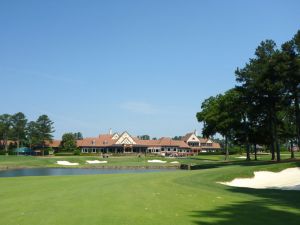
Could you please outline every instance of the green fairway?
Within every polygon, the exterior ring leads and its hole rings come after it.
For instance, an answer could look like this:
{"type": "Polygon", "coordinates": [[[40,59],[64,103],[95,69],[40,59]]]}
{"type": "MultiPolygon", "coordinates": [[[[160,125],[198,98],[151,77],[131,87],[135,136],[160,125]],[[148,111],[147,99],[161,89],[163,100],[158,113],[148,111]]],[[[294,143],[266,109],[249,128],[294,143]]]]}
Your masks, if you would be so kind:
{"type": "MultiPolygon", "coordinates": [[[[258,162],[247,162],[239,155],[230,155],[229,160],[224,162],[224,155],[201,155],[185,158],[165,158],[158,156],[151,156],[143,157],[132,156],[110,157],[104,159],[98,156],[59,156],[45,157],[23,156],[6,156],[0,155],[0,169],[25,168],[48,167],[70,167],[70,166],[64,166],[56,164],[57,161],[67,161],[79,163],[79,166],[71,166],[73,168],[80,168],[115,167],[160,167],[175,167],[179,165],[170,163],[176,161],[183,164],[198,165],[202,168],[208,168],[217,167],[225,165],[229,165],[238,163],[243,164],[260,164],[270,160],[271,156],[269,155],[258,155],[258,162]],[[109,162],[106,164],[87,164],[85,160],[104,160],[109,162]],[[164,164],[162,163],[147,163],[151,159],[159,159],[168,162],[164,164]]],[[[290,158],[290,154],[286,153],[287,154],[282,154],[282,159],[286,159],[290,158]]],[[[295,153],[296,157],[300,157],[300,153],[295,153]]]]}
{"type": "Polygon", "coordinates": [[[218,224],[222,225],[239,224],[278,224],[288,223],[289,225],[300,224],[300,191],[256,190],[252,189],[227,187],[216,183],[216,181],[230,180],[235,177],[251,176],[253,171],[260,170],[273,170],[277,171],[289,167],[300,166],[300,163],[292,162],[291,163],[269,164],[256,166],[234,165],[217,168],[193,171],[164,172],[139,174],[122,174],[71,176],[28,177],[0,178],[0,224],[11,225],[45,225],[85,225],[102,224],[130,225],[141,224],[157,225],[196,224],[218,224]]]}

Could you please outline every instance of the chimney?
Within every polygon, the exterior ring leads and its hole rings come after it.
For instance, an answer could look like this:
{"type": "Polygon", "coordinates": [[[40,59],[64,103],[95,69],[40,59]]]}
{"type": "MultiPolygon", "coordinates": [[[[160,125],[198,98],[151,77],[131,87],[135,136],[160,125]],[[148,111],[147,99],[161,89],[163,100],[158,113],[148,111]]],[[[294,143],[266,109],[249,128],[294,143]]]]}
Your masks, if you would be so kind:
{"type": "Polygon", "coordinates": [[[112,129],[110,127],[109,134],[112,135],[112,129]]]}

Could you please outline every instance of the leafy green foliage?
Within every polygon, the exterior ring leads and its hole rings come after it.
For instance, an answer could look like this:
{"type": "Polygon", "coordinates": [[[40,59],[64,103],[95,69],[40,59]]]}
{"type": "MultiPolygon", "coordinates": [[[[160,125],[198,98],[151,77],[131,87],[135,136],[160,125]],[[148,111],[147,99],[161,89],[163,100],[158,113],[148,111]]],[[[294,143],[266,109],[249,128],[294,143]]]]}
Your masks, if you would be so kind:
{"type": "Polygon", "coordinates": [[[76,150],[77,150],[76,138],[74,134],[72,133],[65,133],[64,135],[63,133],[62,140],[60,146],[60,150],[67,152],[72,152],[76,150]]]}
{"type": "Polygon", "coordinates": [[[238,85],[234,88],[222,94],[206,99],[202,104],[201,111],[197,113],[197,118],[199,122],[203,122],[203,135],[207,137],[218,133],[225,137],[225,147],[228,140],[241,145],[245,145],[247,150],[247,159],[250,160],[250,145],[255,146],[255,155],[257,144],[270,146],[273,160],[276,152],[277,161],[280,161],[280,144],[290,141],[295,142],[300,146],[300,111],[299,107],[300,89],[300,29],[292,40],[283,44],[280,49],[276,47],[276,43],[271,40],[262,41],[255,51],[255,56],[248,61],[243,68],[238,68],[235,72],[238,85]]]}

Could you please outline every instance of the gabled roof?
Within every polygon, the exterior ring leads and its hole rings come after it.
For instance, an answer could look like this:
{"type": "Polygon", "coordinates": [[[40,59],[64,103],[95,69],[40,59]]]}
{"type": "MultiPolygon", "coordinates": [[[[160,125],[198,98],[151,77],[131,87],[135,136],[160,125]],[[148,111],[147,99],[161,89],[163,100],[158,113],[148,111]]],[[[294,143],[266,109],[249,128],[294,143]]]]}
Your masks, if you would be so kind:
{"type": "Polygon", "coordinates": [[[116,141],[115,144],[136,144],[136,143],[132,137],[131,137],[129,133],[125,131],[125,133],[124,131],[116,141]]]}
{"type": "Polygon", "coordinates": [[[187,133],[186,135],[181,138],[181,140],[186,141],[188,140],[193,133],[192,131],[191,133],[187,133]]]}
{"type": "Polygon", "coordinates": [[[196,142],[200,141],[198,137],[196,136],[195,132],[190,132],[192,133],[188,133],[184,136],[183,136],[181,140],[186,141],[184,142],[192,141],[196,142]],[[193,138],[192,139],[192,140],[189,139],[193,138]]]}

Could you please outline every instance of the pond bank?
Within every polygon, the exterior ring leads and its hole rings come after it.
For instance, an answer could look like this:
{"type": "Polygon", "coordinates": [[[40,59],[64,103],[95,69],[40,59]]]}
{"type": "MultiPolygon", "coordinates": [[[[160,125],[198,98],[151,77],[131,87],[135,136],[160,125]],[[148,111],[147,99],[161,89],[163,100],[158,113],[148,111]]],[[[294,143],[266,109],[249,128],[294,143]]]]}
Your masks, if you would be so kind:
{"type": "Polygon", "coordinates": [[[10,166],[0,166],[0,171],[6,170],[19,169],[33,169],[52,168],[62,168],[81,169],[113,169],[124,170],[128,169],[132,170],[137,169],[135,170],[142,169],[180,169],[180,165],[143,165],[133,166],[113,165],[96,165],[72,166],[65,166],[55,165],[35,166],[20,166],[12,165],[10,166]]]}
{"type": "Polygon", "coordinates": [[[166,169],[168,168],[160,169],[112,169],[82,168],[28,168],[24,169],[12,169],[4,170],[0,171],[0,180],[2,176],[3,177],[12,177],[33,176],[55,176],[76,175],[83,175],[104,174],[118,174],[139,173],[164,172],[169,171],[174,171],[177,169],[166,169]]]}

